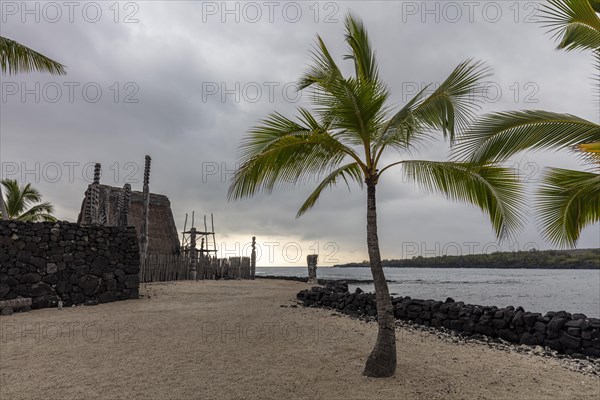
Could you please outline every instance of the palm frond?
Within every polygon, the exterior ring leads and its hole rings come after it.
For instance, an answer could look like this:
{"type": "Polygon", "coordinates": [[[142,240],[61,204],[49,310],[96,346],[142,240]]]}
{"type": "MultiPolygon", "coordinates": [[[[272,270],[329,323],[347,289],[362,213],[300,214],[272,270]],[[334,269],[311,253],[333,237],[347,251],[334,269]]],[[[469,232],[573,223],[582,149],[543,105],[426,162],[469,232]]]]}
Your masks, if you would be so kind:
{"type": "Polygon", "coordinates": [[[470,60],[466,60],[457,66],[441,85],[429,96],[421,100],[414,110],[414,114],[421,124],[435,130],[442,131],[443,135],[453,141],[457,132],[465,129],[474,118],[477,112],[481,107],[484,92],[483,87],[484,79],[490,76],[490,68],[483,63],[470,60]]]}
{"type": "Polygon", "coordinates": [[[483,63],[467,60],[459,65],[431,95],[427,96],[426,92],[431,85],[426,86],[418,93],[401,109],[383,124],[374,145],[378,161],[387,146],[393,147],[397,149],[407,149],[416,148],[421,144],[429,142],[433,137],[431,133],[435,131],[442,131],[443,135],[453,141],[457,131],[465,129],[474,117],[482,101],[481,96],[483,92],[482,84],[483,79],[489,76],[489,69],[483,63]]]}
{"type": "Polygon", "coordinates": [[[37,222],[41,221],[50,222],[55,222],[56,218],[52,214],[54,211],[54,207],[49,202],[45,202],[33,206],[23,213],[15,218],[20,221],[29,222],[37,222]]]}
{"type": "Polygon", "coordinates": [[[582,159],[584,163],[593,165],[600,166],[600,141],[595,143],[587,143],[574,146],[574,150],[578,156],[582,159]]]}
{"type": "MultiPolygon", "coordinates": [[[[386,112],[385,103],[388,97],[388,90],[378,82],[362,82],[355,78],[349,78],[335,81],[327,87],[315,101],[315,110],[323,121],[331,121],[330,128],[337,131],[336,135],[342,138],[349,144],[362,146],[369,153],[369,145],[374,137],[374,133],[378,130],[385,118],[386,112]]],[[[369,159],[368,153],[365,158],[369,159]]]]}
{"type": "Polygon", "coordinates": [[[13,40],[0,36],[0,67],[3,74],[14,74],[34,71],[47,72],[56,75],[66,75],[65,66],[27,47],[13,40]]]}
{"type": "Polygon", "coordinates": [[[331,82],[342,78],[342,75],[337,65],[333,59],[322,38],[317,35],[317,43],[310,52],[313,65],[303,74],[298,83],[298,90],[302,90],[314,85],[315,87],[314,96],[318,96],[321,87],[327,87],[331,82]]]}
{"type": "Polygon", "coordinates": [[[426,161],[420,160],[408,160],[402,162],[403,172],[406,178],[416,183],[427,192],[444,194],[449,200],[468,203],[478,206],[490,219],[496,235],[500,239],[508,238],[518,232],[521,227],[522,212],[520,208],[522,203],[522,186],[512,169],[489,165],[485,166],[463,163],[426,161]]]}
{"type": "Polygon", "coordinates": [[[349,145],[359,145],[364,148],[367,161],[371,159],[369,143],[372,135],[384,120],[386,113],[385,103],[389,95],[387,87],[378,79],[376,59],[370,45],[367,34],[360,19],[349,14],[346,20],[346,39],[352,54],[343,57],[354,61],[356,76],[347,78],[343,76],[321,37],[317,36],[317,44],[311,53],[312,57],[312,65],[300,80],[298,85],[300,90],[309,88],[312,100],[315,106],[315,111],[319,116],[322,122],[326,121],[332,130],[349,145]]]}
{"type": "Polygon", "coordinates": [[[272,114],[258,126],[251,130],[249,134],[242,142],[239,153],[240,166],[233,175],[230,185],[228,195],[230,199],[237,199],[251,196],[260,191],[272,192],[273,188],[288,185],[293,186],[337,168],[344,158],[349,156],[362,166],[361,162],[355,152],[328,133],[326,126],[309,126],[317,121],[306,110],[302,110],[301,123],[295,122],[277,113],[272,114]]]}
{"type": "Polygon", "coordinates": [[[504,161],[521,151],[529,149],[537,150],[552,149],[559,149],[584,143],[591,143],[600,141],[600,125],[569,114],[562,114],[537,110],[528,110],[488,114],[481,118],[467,130],[455,147],[454,151],[455,157],[467,159],[475,163],[499,162],[504,161]]]}
{"type": "Polygon", "coordinates": [[[375,82],[379,80],[377,62],[374,50],[371,47],[367,32],[360,18],[350,13],[346,16],[345,25],[346,33],[345,38],[351,52],[342,58],[352,60],[355,66],[355,76],[361,81],[368,81],[375,82]]]}
{"type": "Polygon", "coordinates": [[[557,48],[565,51],[590,49],[595,51],[600,48],[600,18],[597,13],[597,3],[593,7],[590,0],[548,0],[548,4],[544,6],[542,16],[542,21],[545,25],[559,42],[557,48]]]}
{"type": "Polygon", "coordinates": [[[599,113],[600,111],[600,50],[598,50],[593,53],[595,68],[596,70],[592,77],[593,86],[595,90],[596,94],[596,100],[595,98],[596,106],[599,113]]]}
{"type": "Polygon", "coordinates": [[[374,142],[374,152],[378,152],[380,156],[385,148],[389,146],[398,149],[406,150],[411,148],[415,148],[420,144],[427,141],[433,137],[428,133],[426,128],[416,114],[415,110],[425,98],[425,93],[429,86],[426,86],[389,119],[383,125],[374,142]]]}
{"type": "Polygon", "coordinates": [[[349,180],[356,182],[362,189],[364,177],[363,172],[359,165],[355,162],[339,167],[328,175],[323,180],[311,194],[303,204],[299,210],[296,216],[298,218],[304,214],[316,204],[323,190],[329,187],[334,186],[342,179],[350,190],[349,180]]]}
{"type": "Polygon", "coordinates": [[[536,204],[541,216],[539,220],[541,228],[546,238],[555,245],[573,247],[577,244],[582,229],[600,220],[600,175],[595,173],[555,168],[548,168],[543,176],[540,189],[537,196],[536,204]]]}

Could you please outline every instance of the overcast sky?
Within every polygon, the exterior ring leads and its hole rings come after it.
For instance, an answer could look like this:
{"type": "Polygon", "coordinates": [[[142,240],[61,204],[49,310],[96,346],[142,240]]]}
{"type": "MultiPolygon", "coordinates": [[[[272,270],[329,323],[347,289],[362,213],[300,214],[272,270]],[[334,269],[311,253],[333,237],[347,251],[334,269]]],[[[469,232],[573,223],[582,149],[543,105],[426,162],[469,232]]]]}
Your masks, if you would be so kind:
{"type": "MultiPolygon", "coordinates": [[[[551,38],[535,20],[536,2],[447,2],[423,1],[265,2],[138,1],[134,2],[27,2],[1,1],[1,35],[18,41],[66,64],[68,75],[59,77],[37,74],[2,77],[0,156],[3,177],[33,183],[55,207],[58,218],[75,221],[94,162],[103,163],[102,183],[120,186],[129,181],[134,190],[141,190],[144,154],[152,155],[151,191],[169,196],[178,229],[182,230],[186,213],[214,214],[218,241],[223,255],[238,253],[254,234],[262,250],[258,265],[305,265],[306,255],[319,250],[321,266],[367,259],[365,193],[358,188],[339,187],[325,193],[316,208],[298,220],[294,214],[316,184],[232,203],[226,201],[227,182],[235,166],[237,148],[244,133],[272,110],[292,115],[296,106],[308,104],[308,96],[295,93],[293,85],[309,63],[308,53],[318,32],[344,68],[343,17],[351,9],[363,18],[378,54],[382,78],[390,85],[392,105],[400,106],[423,84],[441,82],[457,64],[469,57],[485,61],[495,70],[484,111],[540,109],[574,114],[597,122],[599,118],[592,87],[593,66],[590,54],[557,52],[551,38]]],[[[382,178],[378,193],[380,243],[383,259],[490,251],[499,249],[489,222],[477,208],[425,194],[403,181],[398,171],[382,178]]],[[[534,183],[545,165],[583,169],[577,158],[565,151],[521,155],[513,159],[525,178],[534,183]]],[[[504,243],[503,249],[552,248],[539,236],[532,216],[515,243],[504,243]]],[[[599,247],[599,225],[584,230],[578,247],[599,247]]],[[[448,146],[442,142],[418,157],[443,160],[448,146]]]]}

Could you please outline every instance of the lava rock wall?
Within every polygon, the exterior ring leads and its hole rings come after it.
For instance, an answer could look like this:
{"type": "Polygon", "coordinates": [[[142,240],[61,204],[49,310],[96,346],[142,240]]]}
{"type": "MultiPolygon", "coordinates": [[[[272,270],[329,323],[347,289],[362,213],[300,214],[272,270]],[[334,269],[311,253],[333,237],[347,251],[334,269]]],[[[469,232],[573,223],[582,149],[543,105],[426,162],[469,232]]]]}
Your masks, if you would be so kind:
{"type": "MultiPolygon", "coordinates": [[[[438,328],[443,327],[467,335],[483,335],[491,337],[498,337],[512,343],[545,346],[568,355],[600,357],[600,319],[587,317],[583,314],[572,314],[564,311],[550,312],[544,314],[527,312],[521,307],[515,308],[511,306],[503,308],[466,304],[449,298],[443,301],[413,299],[410,297],[392,297],[395,318],[438,328]]],[[[331,308],[355,317],[377,315],[375,295],[366,293],[357,288],[354,294],[348,292],[348,285],[342,282],[337,282],[299,292],[296,297],[306,306],[331,308]]]]}
{"type": "Polygon", "coordinates": [[[65,222],[54,222],[31,223],[15,221],[0,221],[0,300],[9,300],[22,297],[32,297],[32,308],[55,307],[61,299],[64,305],[81,304],[92,305],[139,297],[139,271],[140,265],[137,235],[134,227],[97,226],[86,226],[65,222]]]}

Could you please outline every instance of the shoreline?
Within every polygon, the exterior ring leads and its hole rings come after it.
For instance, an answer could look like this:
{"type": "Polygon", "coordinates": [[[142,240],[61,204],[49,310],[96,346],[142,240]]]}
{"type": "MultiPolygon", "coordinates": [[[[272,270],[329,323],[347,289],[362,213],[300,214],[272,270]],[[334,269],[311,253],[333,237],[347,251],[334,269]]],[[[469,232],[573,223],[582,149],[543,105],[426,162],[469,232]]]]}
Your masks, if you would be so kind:
{"type": "MultiPolygon", "coordinates": [[[[552,268],[546,267],[506,267],[472,266],[454,267],[434,266],[397,266],[393,267],[389,266],[385,266],[382,268],[395,269],[482,269],[505,270],[509,270],[513,269],[518,270],[600,270],[600,267],[584,267],[580,268],[564,267],[556,267],[552,268]]],[[[333,268],[337,269],[356,268],[371,268],[367,265],[359,265],[345,266],[336,265],[329,267],[319,267],[322,268],[333,268]]]]}
{"type": "Polygon", "coordinates": [[[285,280],[264,280],[250,281],[187,281],[141,284],[142,298],[92,306],[81,306],[60,310],[48,308],[0,318],[3,328],[21,326],[49,328],[71,323],[74,329],[57,339],[39,340],[32,331],[24,340],[16,331],[12,337],[3,337],[0,353],[0,397],[14,399],[49,398],[74,399],[220,399],[299,399],[366,398],[375,400],[410,399],[434,399],[455,400],[467,398],[502,400],[509,398],[538,399],[574,398],[595,400],[600,383],[600,377],[568,370],[559,359],[504,351],[478,343],[449,343],[445,339],[404,326],[397,326],[398,370],[393,378],[373,379],[362,376],[362,368],[376,338],[377,325],[337,315],[330,310],[297,306],[296,294],[311,285],[285,280]]]}
{"type": "MultiPolygon", "coordinates": [[[[589,359],[595,361],[600,359],[600,319],[577,313],[572,314],[565,311],[550,311],[544,314],[526,311],[523,307],[508,306],[501,308],[494,306],[484,306],[456,301],[449,297],[444,301],[414,299],[410,296],[402,297],[391,297],[394,319],[441,330],[445,329],[454,331],[462,336],[471,337],[485,337],[493,339],[499,338],[508,343],[548,348],[577,359],[589,359]]],[[[296,295],[302,306],[327,309],[361,319],[378,316],[374,293],[363,292],[359,287],[351,293],[347,283],[339,281],[328,283],[324,286],[314,286],[309,290],[303,290],[296,295]]]]}
{"type": "MultiPolygon", "coordinates": [[[[511,304],[511,302],[501,301],[497,303],[480,299],[474,299],[477,295],[465,298],[455,297],[454,290],[448,290],[442,293],[445,295],[441,297],[436,297],[437,293],[433,293],[429,290],[424,294],[414,287],[407,292],[404,292],[401,287],[390,287],[390,294],[392,297],[411,296],[421,299],[432,299],[443,300],[447,295],[458,300],[456,301],[483,307],[496,307],[500,308],[512,306],[516,308],[520,307],[529,309],[530,311],[544,314],[550,312],[555,312],[561,310],[569,310],[569,313],[574,314],[582,313],[591,318],[600,319],[600,314],[598,314],[598,303],[594,300],[593,302],[589,301],[582,307],[573,306],[573,304],[564,304],[561,302],[553,302],[553,307],[540,307],[539,301],[526,301],[521,304],[511,304]],[[537,303],[532,305],[527,303],[537,303]]],[[[374,293],[373,279],[357,278],[344,278],[352,274],[337,276],[334,274],[329,275],[325,272],[321,273],[328,278],[319,278],[318,283],[324,287],[328,284],[345,283],[349,285],[353,285],[353,291],[357,286],[366,293],[374,293]],[[370,285],[368,288],[361,285],[370,285]]],[[[307,282],[306,270],[303,270],[299,275],[305,274],[302,276],[262,275],[256,275],[256,279],[277,279],[303,282],[307,282]]],[[[409,283],[421,283],[420,278],[416,281],[398,279],[398,274],[391,279],[386,279],[387,285],[401,285],[409,283]]],[[[452,281],[454,285],[462,283],[461,281],[452,281]]],[[[501,296],[505,298],[508,296],[501,296]]]]}
{"type": "MultiPolygon", "coordinates": [[[[321,279],[317,279],[319,285],[325,285],[329,283],[344,282],[348,284],[357,284],[362,283],[369,284],[373,284],[374,281],[371,279],[321,279]]],[[[308,283],[308,277],[289,276],[273,275],[256,275],[256,279],[260,279],[283,280],[292,281],[304,283],[308,283]]],[[[386,282],[391,283],[398,283],[398,281],[392,280],[386,280],[386,282]]]]}
{"type": "MultiPolygon", "coordinates": [[[[600,270],[600,267],[583,267],[579,268],[559,267],[552,268],[546,267],[502,267],[480,266],[468,266],[458,267],[454,266],[450,267],[440,266],[393,266],[395,267],[388,266],[384,266],[381,268],[394,269],[481,269],[504,270],[556,270],[600,270]]],[[[353,265],[345,266],[336,265],[328,267],[319,267],[322,268],[333,268],[337,269],[358,268],[371,268],[367,265],[353,265]]]]}

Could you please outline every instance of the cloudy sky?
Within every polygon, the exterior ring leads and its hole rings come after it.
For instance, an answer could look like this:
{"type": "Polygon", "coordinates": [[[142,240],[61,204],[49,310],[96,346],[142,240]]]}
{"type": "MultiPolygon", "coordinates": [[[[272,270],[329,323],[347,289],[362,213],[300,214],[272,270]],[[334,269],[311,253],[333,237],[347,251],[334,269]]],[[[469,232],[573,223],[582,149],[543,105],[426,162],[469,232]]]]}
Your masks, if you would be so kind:
{"type": "MultiPolygon", "coordinates": [[[[343,17],[351,9],[363,18],[379,57],[381,73],[391,90],[393,105],[400,106],[424,84],[441,82],[456,65],[469,57],[485,61],[495,70],[483,112],[534,108],[575,114],[594,121],[599,119],[592,88],[593,61],[587,53],[558,53],[550,36],[535,22],[536,2],[438,2],[434,1],[262,2],[143,1],[127,2],[26,2],[1,1],[2,22],[0,34],[21,42],[67,65],[68,75],[59,77],[37,74],[2,77],[0,156],[2,177],[33,183],[55,205],[58,218],[75,221],[94,161],[103,163],[103,183],[120,186],[129,181],[135,190],[141,190],[144,154],[152,155],[151,191],[169,196],[178,228],[181,232],[186,214],[194,210],[197,215],[214,213],[221,255],[239,252],[254,234],[261,248],[259,265],[305,265],[306,254],[319,252],[321,266],[367,259],[365,240],[365,192],[339,187],[325,193],[316,208],[298,220],[295,213],[311,190],[311,185],[232,203],[226,201],[227,183],[235,167],[237,146],[247,130],[272,110],[291,115],[296,107],[308,104],[308,96],[296,93],[293,85],[309,63],[308,53],[318,32],[340,63],[345,50],[343,39],[343,17]]],[[[499,249],[489,222],[477,208],[421,193],[398,175],[390,174],[378,186],[382,258],[396,258],[493,251],[499,249]]],[[[545,165],[582,169],[577,159],[567,152],[523,154],[512,160],[532,186],[545,165]]],[[[503,249],[551,248],[536,231],[535,219],[531,216],[516,242],[502,244],[503,249]]],[[[600,231],[597,225],[584,231],[578,247],[598,247],[600,231]]],[[[420,157],[442,160],[447,155],[447,144],[440,142],[420,157]]]]}

